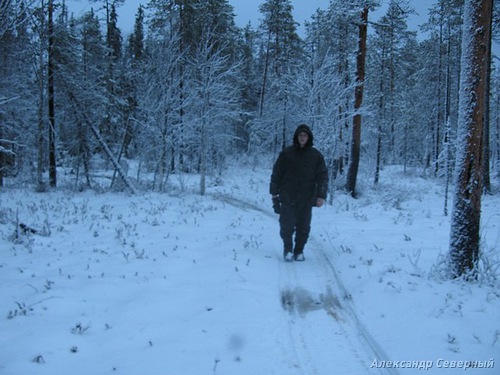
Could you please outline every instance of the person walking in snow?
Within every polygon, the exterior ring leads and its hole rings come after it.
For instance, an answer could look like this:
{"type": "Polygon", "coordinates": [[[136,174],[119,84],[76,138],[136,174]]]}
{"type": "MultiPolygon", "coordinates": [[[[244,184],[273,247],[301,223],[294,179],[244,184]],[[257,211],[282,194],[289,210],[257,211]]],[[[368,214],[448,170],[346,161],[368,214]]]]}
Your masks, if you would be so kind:
{"type": "Polygon", "coordinates": [[[272,199],[274,211],[279,214],[280,233],[284,246],[284,258],[288,261],[305,261],[303,251],[309,236],[312,213],[312,207],[321,207],[326,199],[328,184],[328,174],[323,155],[320,151],[313,147],[313,135],[309,126],[302,124],[296,128],[293,138],[293,145],[286,148],[281,152],[273,167],[270,184],[270,192],[272,199]],[[295,233],[295,246],[292,240],[295,233]]]}

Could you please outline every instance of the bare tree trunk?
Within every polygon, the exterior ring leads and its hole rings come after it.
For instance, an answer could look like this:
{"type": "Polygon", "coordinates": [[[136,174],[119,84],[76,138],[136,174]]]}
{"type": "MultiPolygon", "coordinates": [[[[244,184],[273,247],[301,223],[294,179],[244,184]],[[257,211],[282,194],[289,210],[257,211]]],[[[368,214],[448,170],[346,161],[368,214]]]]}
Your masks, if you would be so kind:
{"type": "Polygon", "coordinates": [[[54,61],[53,63],[54,42],[53,7],[53,0],[49,0],[48,7],[48,104],[49,126],[48,140],[49,142],[49,183],[51,187],[56,187],[57,183],[56,160],[55,122],[55,108],[54,85],[54,61]]]}
{"type": "Polygon", "coordinates": [[[489,40],[491,35],[490,20],[492,13],[492,0],[465,0],[464,16],[459,114],[459,131],[457,143],[456,178],[456,183],[451,222],[450,249],[451,277],[465,276],[469,278],[474,278],[480,249],[480,220],[483,168],[482,170],[483,154],[482,149],[484,137],[483,138],[485,104],[487,99],[485,87],[486,83],[489,51],[489,40]]]}
{"type": "Polygon", "coordinates": [[[4,131],[2,115],[0,113],[0,188],[4,186],[4,169],[6,168],[6,164],[4,154],[7,152],[3,149],[4,131]]]}
{"type": "Polygon", "coordinates": [[[137,194],[137,190],[135,188],[128,179],[125,173],[120,165],[114,156],[106,143],[99,132],[98,128],[93,124],[89,121],[87,121],[93,133],[103,149],[112,163],[115,169],[125,184],[133,194],[137,194]]]}
{"type": "Polygon", "coordinates": [[[167,137],[168,125],[168,121],[165,117],[164,122],[164,126],[161,132],[161,147],[160,154],[157,165],[155,169],[153,184],[153,190],[157,189],[158,191],[163,192],[164,190],[168,175],[169,175],[168,166],[168,159],[167,161],[168,153],[168,142],[167,137]]]}
{"type": "Polygon", "coordinates": [[[91,187],[92,183],[91,184],[90,169],[90,152],[87,133],[86,129],[83,123],[78,119],[78,144],[79,154],[78,168],[81,160],[84,170],[85,182],[87,187],[91,187]]]}
{"type": "Polygon", "coordinates": [[[346,191],[354,197],[358,170],[360,157],[361,131],[361,125],[362,119],[359,111],[362,105],[363,97],[365,71],[366,51],[368,14],[369,10],[368,5],[365,4],[361,16],[359,27],[359,33],[356,77],[355,100],[354,110],[356,111],[353,121],[351,148],[348,171],[346,181],[346,191]]]}
{"type": "Polygon", "coordinates": [[[496,158],[496,175],[499,180],[500,180],[500,93],[497,93],[496,104],[495,128],[496,158]]]}
{"type": "MultiPolygon", "coordinates": [[[[44,109],[43,111],[44,105],[44,57],[43,44],[41,44],[38,59],[39,66],[38,89],[38,93],[39,99],[37,111],[37,120],[38,124],[37,135],[37,145],[38,149],[37,160],[37,188],[40,192],[45,190],[45,185],[43,176],[44,168],[44,109]]],[[[41,19],[42,24],[40,26],[42,30],[45,28],[45,19],[43,16],[41,19]]],[[[41,3],[42,10],[45,5],[43,0],[41,3]]]]}
{"type": "MultiPolygon", "coordinates": [[[[40,192],[45,190],[45,185],[43,176],[44,166],[44,124],[43,117],[44,95],[43,72],[42,65],[40,65],[39,90],[39,100],[37,112],[38,129],[37,138],[38,155],[37,156],[37,188],[40,192]]],[[[40,54],[40,63],[43,64],[43,54],[40,54]]]]}
{"type": "MultiPolygon", "coordinates": [[[[443,19],[440,20],[439,31],[438,54],[438,80],[437,85],[438,87],[436,99],[437,103],[437,109],[434,138],[434,175],[438,176],[439,168],[439,158],[441,151],[440,145],[441,139],[440,141],[441,128],[443,120],[442,111],[442,88],[443,80],[442,76],[443,66],[443,59],[442,55],[443,43],[443,19]]],[[[441,2],[441,8],[440,12],[443,13],[444,4],[441,2]]]]}
{"type": "MultiPolygon", "coordinates": [[[[483,134],[484,134],[483,157],[483,191],[485,194],[491,192],[490,169],[490,104],[491,82],[491,77],[492,39],[491,34],[488,43],[489,46],[487,59],[489,63],[488,63],[486,68],[485,89],[485,96],[484,125],[484,129],[483,134]]],[[[490,30],[492,30],[492,21],[493,17],[490,17],[490,30]]]]}
{"type": "Polygon", "coordinates": [[[451,130],[450,118],[451,112],[451,34],[450,25],[448,22],[448,33],[447,56],[446,62],[447,66],[446,75],[446,81],[445,88],[446,86],[445,109],[445,122],[444,145],[443,145],[445,153],[445,192],[444,215],[448,217],[448,196],[452,172],[451,163],[452,165],[451,156],[451,146],[450,142],[451,130]]]}
{"type": "Polygon", "coordinates": [[[445,194],[444,211],[444,215],[448,217],[448,196],[451,178],[452,173],[451,166],[452,163],[451,158],[451,146],[450,139],[451,127],[449,117],[446,124],[444,139],[444,144],[446,155],[445,159],[446,167],[445,165],[446,170],[445,179],[445,194]]]}
{"type": "MultiPolygon", "coordinates": [[[[117,159],[118,163],[120,163],[122,156],[126,151],[127,140],[129,129],[129,121],[127,121],[121,145],[117,159]]],[[[117,172],[115,168],[115,170],[113,174],[111,183],[111,187],[113,187],[116,177],[117,172]]]]}
{"type": "Polygon", "coordinates": [[[377,132],[377,138],[376,161],[375,176],[374,181],[374,185],[377,186],[379,182],[380,172],[381,167],[382,147],[382,122],[386,116],[383,115],[385,106],[385,97],[384,92],[385,88],[384,85],[385,63],[385,47],[382,47],[381,58],[380,78],[379,89],[379,100],[377,132]]]}
{"type": "Polygon", "coordinates": [[[284,150],[286,146],[286,129],[287,125],[288,97],[288,93],[286,88],[285,91],[285,98],[283,99],[282,124],[282,132],[281,149],[284,150]]]}
{"type": "Polygon", "coordinates": [[[201,132],[200,137],[201,141],[200,148],[200,195],[205,195],[206,189],[206,185],[207,163],[207,140],[205,119],[203,117],[201,128],[201,132]]]}
{"type": "Polygon", "coordinates": [[[262,81],[260,96],[259,101],[259,110],[258,112],[259,116],[257,117],[261,118],[263,113],[264,103],[265,91],[266,93],[267,78],[269,65],[270,51],[269,52],[270,46],[270,40],[271,36],[269,31],[266,50],[266,54],[265,63],[262,81]]]}
{"type": "MultiPolygon", "coordinates": [[[[80,114],[90,128],[100,145],[105,152],[109,159],[112,163],[116,171],[127,187],[133,194],[137,194],[137,191],[130,181],[128,179],[125,173],[117,160],[114,156],[100,133],[98,128],[92,123],[83,111],[79,110],[80,114]]],[[[76,107],[78,107],[78,102],[76,98],[73,93],[69,92],[68,95],[70,100],[72,100],[76,107]]]]}

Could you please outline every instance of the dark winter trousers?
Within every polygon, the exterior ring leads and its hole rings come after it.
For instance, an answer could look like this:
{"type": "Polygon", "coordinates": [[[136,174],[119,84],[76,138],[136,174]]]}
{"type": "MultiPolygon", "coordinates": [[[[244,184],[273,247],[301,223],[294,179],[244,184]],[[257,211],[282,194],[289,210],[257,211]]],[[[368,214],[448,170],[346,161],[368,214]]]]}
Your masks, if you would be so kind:
{"type": "Polygon", "coordinates": [[[285,252],[292,251],[296,254],[302,253],[310,232],[310,227],[312,215],[312,206],[308,205],[282,204],[280,215],[280,235],[283,240],[285,252]],[[293,247],[293,235],[295,232],[295,247],[293,247]]]}

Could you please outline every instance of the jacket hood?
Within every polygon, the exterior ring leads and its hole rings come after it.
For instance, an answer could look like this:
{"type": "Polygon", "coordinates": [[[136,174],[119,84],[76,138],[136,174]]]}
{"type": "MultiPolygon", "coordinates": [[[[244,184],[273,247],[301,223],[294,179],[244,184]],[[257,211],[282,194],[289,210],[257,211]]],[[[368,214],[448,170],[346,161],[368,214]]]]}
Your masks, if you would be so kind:
{"type": "Polygon", "coordinates": [[[311,130],[308,125],[304,124],[300,124],[295,131],[293,138],[293,144],[298,147],[299,147],[298,136],[299,133],[304,132],[308,134],[309,138],[304,148],[308,148],[313,146],[313,135],[311,130]]]}

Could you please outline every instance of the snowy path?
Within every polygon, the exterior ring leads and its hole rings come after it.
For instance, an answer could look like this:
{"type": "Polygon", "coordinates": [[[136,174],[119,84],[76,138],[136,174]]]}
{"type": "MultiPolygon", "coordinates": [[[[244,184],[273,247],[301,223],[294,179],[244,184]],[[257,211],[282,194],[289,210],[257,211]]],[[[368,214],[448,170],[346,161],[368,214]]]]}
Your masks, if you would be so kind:
{"type": "MultiPolygon", "coordinates": [[[[281,240],[273,240],[279,272],[279,280],[282,308],[288,313],[286,317],[290,350],[293,358],[292,367],[297,369],[299,374],[366,374],[370,373],[397,374],[394,369],[369,369],[374,359],[386,360],[386,355],[381,348],[362,325],[349,301],[349,294],[343,285],[324,246],[313,235],[312,234],[305,251],[306,263],[284,262],[280,254],[281,240]]],[[[253,211],[265,221],[272,220],[268,227],[276,226],[277,216],[250,203],[225,196],[218,199],[239,208],[253,211]]],[[[274,237],[279,237],[277,230],[274,237]]]]}
{"type": "Polygon", "coordinates": [[[244,201],[222,196],[165,198],[161,196],[124,197],[110,202],[108,196],[34,196],[26,203],[21,192],[7,200],[11,208],[4,208],[5,216],[17,215],[35,228],[47,227],[47,234],[29,236],[10,243],[4,235],[5,251],[0,259],[1,277],[0,297],[9,318],[0,320],[1,339],[0,372],[7,375],[28,374],[116,374],[125,375],[152,374],[165,375],[192,374],[243,375],[265,374],[310,375],[379,373],[368,369],[375,352],[363,344],[362,335],[347,311],[327,254],[313,238],[305,263],[285,263],[281,257],[276,215],[244,201]]]}
{"type": "MultiPolygon", "coordinates": [[[[268,170],[211,189],[211,195],[150,193],[132,197],[120,194],[100,194],[90,191],[73,195],[64,191],[39,194],[21,190],[6,190],[0,197],[0,296],[3,317],[0,321],[0,373],[4,375],[87,374],[147,375],[273,375],[413,374],[419,369],[370,368],[374,361],[433,361],[434,367],[427,372],[437,375],[455,373],[456,369],[439,367],[447,360],[480,360],[493,364],[497,357],[500,334],[497,321],[499,302],[497,288],[486,286],[434,281],[425,274],[437,257],[436,246],[447,242],[444,219],[437,213],[436,193],[396,207],[382,205],[384,194],[345,209],[350,200],[340,198],[335,205],[315,212],[305,263],[285,263],[282,258],[277,215],[271,212],[265,191],[268,170]],[[17,220],[39,230],[34,234],[15,234],[17,220]],[[443,239],[428,236],[429,228],[443,239]]],[[[498,243],[498,198],[486,203],[488,243],[498,243]]],[[[497,368],[466,369],[469,374],[497,374],[497,368]]]]}

